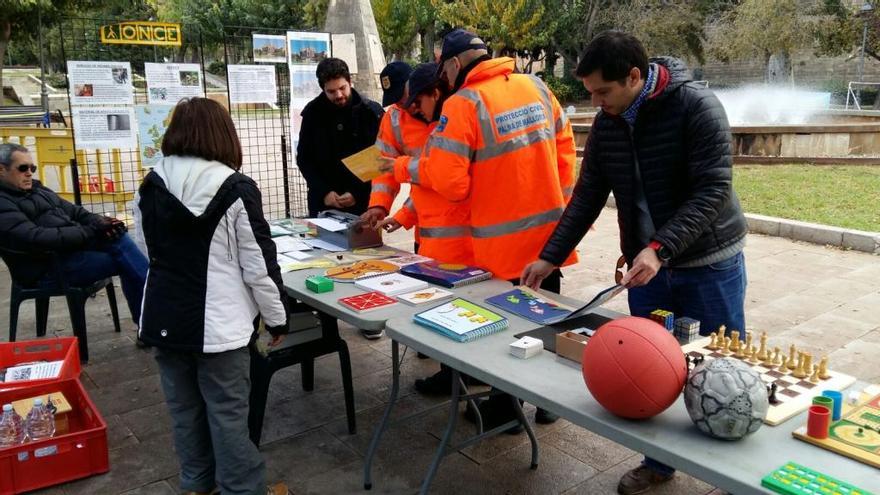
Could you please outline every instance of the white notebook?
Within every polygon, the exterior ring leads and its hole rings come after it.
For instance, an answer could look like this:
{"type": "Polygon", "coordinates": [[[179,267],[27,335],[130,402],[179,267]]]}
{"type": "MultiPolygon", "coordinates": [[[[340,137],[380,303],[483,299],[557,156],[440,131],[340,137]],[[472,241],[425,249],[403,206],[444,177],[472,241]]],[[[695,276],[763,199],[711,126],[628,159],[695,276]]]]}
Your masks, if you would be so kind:
{"type": "Polygon", "coordinates": [[[420,280],[397,273],[390,274],[372,277],[356,281],[355,285],[360,288],[367,291],[376,291],[388,296],[392,296],[421,289],[428,287],[428,283],[420,280]]]}

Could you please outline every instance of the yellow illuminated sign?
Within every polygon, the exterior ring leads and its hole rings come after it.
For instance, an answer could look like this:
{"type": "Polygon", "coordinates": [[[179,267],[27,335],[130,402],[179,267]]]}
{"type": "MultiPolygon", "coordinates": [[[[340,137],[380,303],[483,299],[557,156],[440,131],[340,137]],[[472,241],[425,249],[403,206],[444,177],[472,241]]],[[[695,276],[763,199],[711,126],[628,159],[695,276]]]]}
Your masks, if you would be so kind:
{"type": "Polygon", "coordinates": [[[153,45],[166,46],[181,46],[182,42],[181,24],[144,21],[133,21],[104,26],[100,27],[101,42],[105,44],[153,45]]]}

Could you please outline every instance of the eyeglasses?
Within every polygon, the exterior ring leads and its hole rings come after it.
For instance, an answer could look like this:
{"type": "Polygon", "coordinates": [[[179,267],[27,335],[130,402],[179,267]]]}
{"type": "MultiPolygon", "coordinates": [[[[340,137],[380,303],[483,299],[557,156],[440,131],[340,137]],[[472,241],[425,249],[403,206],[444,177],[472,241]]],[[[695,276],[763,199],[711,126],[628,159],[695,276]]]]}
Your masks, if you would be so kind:
{"type": "Polygon", "coordinates": [[[31,173],[35,173],[37,169],[37,166],[33,164],[21,164],[17,166],[17,170],[22,173],[24,173],[28,171],[28,169],[31,173]]]}
{"type": "Polygon", "coordinates": [[[621,256],[617,261],[616,265],[615,276],[614,274],[616,284],[620,285],[623,278],[626,264],[626,260],[624,256],[621,256]]]}

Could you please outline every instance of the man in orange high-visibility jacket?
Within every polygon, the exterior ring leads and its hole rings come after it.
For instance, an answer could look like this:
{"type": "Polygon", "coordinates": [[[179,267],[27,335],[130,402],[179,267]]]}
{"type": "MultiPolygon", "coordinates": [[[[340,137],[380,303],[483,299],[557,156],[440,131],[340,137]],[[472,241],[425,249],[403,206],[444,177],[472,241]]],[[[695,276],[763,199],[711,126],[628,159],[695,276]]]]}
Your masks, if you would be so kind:
{"type": "MultiPolygon", "coordinates": [[[[474,264],[469,222],[469,201],[451,202],[435,191],[412,182],[406,166],[413,159],[407,156],[401,156],[396,161],[401,161],[401,166],[395,169],[394,183],[411,182],[409,203],[417,218],[418,228],[419,254],[429,257],[442,262],[461,264],[474,264]]],[[[421,128],[421,145],[425,142],[436,124],[448,92],[437,74],[438,63],[425,63],[416,67],[407,83],[408,96],[404,104],[408,111],[413,110],[423,121],[431,123],[421,128]]],[[[385,219],[380,225],[389,227],[391,232],[402,224],[398,212],[393,219],[385,219]]],[[[404,133],[404,139],[410,138],[404,133]]]]}
{"type": "MultiPolygon", "coordinates": [[[[401,172],[401,159],[394,166],[397,177],[409,174],[412,183],[433,189],[450,201],[470,200],[471,226],[475,263],[501,278],[515,280],[540,251],[552,232],[570,196],[574,180],[575,144],[570,124],[555,97],[538,77],[514,73],[514,61],[509,58],[490,59],[484,43],[475,35],[458,28],[445,37],[441,54],[443,76],[455,93],[446,101],[437,126],[429,139],[426,152],[405,164],[406,172],[401,172]]],[[[559,271],[554,282],[548,279],[546,289],[559,291],[559,271]]],[[[576,259],[573,255],[563,265],[572,264],[576,259]]]]}
{"type": "MultiPolygon", "coordinates": [[[[490,59],[485,43],[473,33],[458,29],[449,33],[444,40],[440,58],[442,75],[455,93],[445,102],[441,117],[420,159],[413,159],[407,167],[413,182],[432,189],[451,201],[470,200],[472,240],[476,264],[491,271],[497,276],[517,283],[522,270],[538,254],[553,231],[570,195],[574,180],[575,145],[571,127],[557,100],[540,79],[529,75],[514,74],[514,61],[509,58],[490,59]]],[[[497,425],[515,417],[508,397],[495,396],[480,407],[485,425],[497,425]]],[[[557,270],[541,284],[547,290],[559,292],[561,273],[557,270]]],[[[540,410],[536,418],[540,422],[555,422],[554,415],[540,410]]],[[[562,265],[577,261],[573,253],[562,265]]],[[[398,173],[401,164],[398,160],[393,166],[398,173]]]]}
{"type": "MultiPolygon", "coordinates": [[[[427,123],[421,120],[403,105],[407,95],[405,89],[407,81],[412,71],[411,65],[401,61],[394,61],[387,65],[380,74],[383,93],[382,105],[387,109],[381,121],[376,144],[383,156],[394,157],[419,153],[430,130],[427,123]]],[[[389,214],[394,200],[400,189],[400,184],[394,178],[393,174],[387,173],[372,180],[372,185],[368,209],[360,218],[374,226],[389,214]]],[[[408,230],[416,224],[416,217],[411,201],[407,201],[395,215],[395,219],[408,230]]],[[[416,247],[418,244],[418,231],[416,231],[416,247]]]]}

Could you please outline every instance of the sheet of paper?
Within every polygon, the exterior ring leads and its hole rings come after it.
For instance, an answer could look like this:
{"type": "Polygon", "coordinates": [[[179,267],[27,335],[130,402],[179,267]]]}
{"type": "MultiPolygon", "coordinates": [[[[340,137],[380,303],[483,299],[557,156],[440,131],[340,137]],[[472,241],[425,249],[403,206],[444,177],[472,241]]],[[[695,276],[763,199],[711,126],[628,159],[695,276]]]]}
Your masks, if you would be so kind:
{"type": "Polygon", "coordinates": [[[70,96],[71,103],[75,105],[90,104],[134,104],[130,62],[76,61],[67,61],[70,96]]]}
{"type": "Polygon", "coordinates": [[[74,106],[72,110],[72,115],[77,149],[99,150],[116,149],[137,149],[137,139],[135,125],[134,109],[130,106],[124,107],[74,106]]]}
{"type": "Polygon", "coordinates": [[[286,36],[280,35],[255,34],[252,35],[253,57],[255,62],[268,63],[287,63],[287,53],[286,46],[287,40],[286,36]]]}
{"type": "Polygon", "coordinates": [[[230,100],[232,104],[250,103],[265,103],[274,106],[278,100],[275,65],[227,65],[227,74],[230,100]]]}
{"type": "Polygon", "coordinates": [[[332,218],[307,218],[306,221],[324,229],[331,232],[337,232],[345,230],[348,226],[348,225],[332,218]]]}
{"type": "Polygon", "coordinates": [[[54,378],[58,378],[64,361],[53,361],[51,362],[35,363],[11,367],[6,370],[5,382],[9,382],[27,380],[54,378]]]}
{"type": "Polygon", "coordinates": [[[282,236],[271,239],[275,242],[277,251],[282,253],[311,250],[311,246],[302,241],[290,236],[282,236]]]}
{"type": "Polygon", "coordinates": [[[148,91],[148,101],[152,104],[158,104],[175,105],[182,99],[186,98],[203,96],[201,66],[197,64],[164,64],[148,62],[144,64],[145,75],[148,91]]]}
{"type": "Polygon", "coordinates": [[[355,175],[364,182],[371,180],[381,175],[378,169],[378,160],[381,155],[379,149],[375,146],[371,146],[342,160],[343,164],[355,175]]]}
{"type": "Polygon", "coordinates": [[[339,58],[346,62],[349,68],[350,74],[357,74],[358,70],[356,48],[355,34],[350,33],[346,34],[331,34],[332,51],[335,58],[339,58]]]}
{"type": "Polygon", "coordinates": [[[342,247],[338,246],[326,241],[319,239],[308,239],[302,242],[304,242],[314,248],[322,249],[331,252],[339,252],[346,251],[346,249],[342,247]]]}

